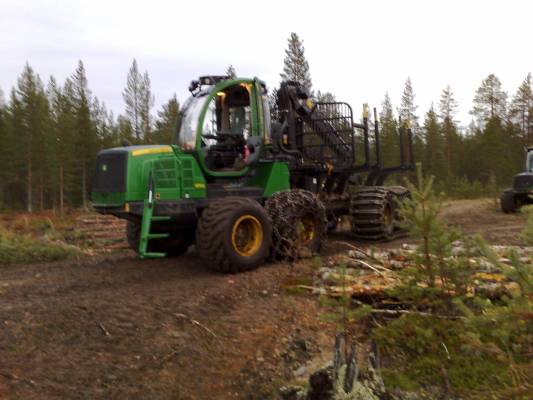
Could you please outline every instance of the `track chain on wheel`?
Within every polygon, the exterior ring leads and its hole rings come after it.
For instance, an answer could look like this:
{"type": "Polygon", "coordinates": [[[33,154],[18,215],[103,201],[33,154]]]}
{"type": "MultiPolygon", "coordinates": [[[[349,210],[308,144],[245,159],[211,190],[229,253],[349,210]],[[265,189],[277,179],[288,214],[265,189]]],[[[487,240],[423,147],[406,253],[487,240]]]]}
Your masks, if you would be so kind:
{"type": "Polygon", "coordinates": [[[273,243],[272,256],[276,259],[293,260],[319,253],[327,232],[327,221],[325,208],[322,202],[311,192],[299,189],[295,189],[276,193],[266,201],[265,208],[272,221],[273,235],[273,243]]]}
{"type": "Polygon", "coordinates": [[[398,212],[398,202],[401,202],[410,195],[408,189],[400,186],[385,187],[381,186],[371,186],[361,188],[351,196],[350,201],[351,231],[358,238],[368,240],[391,240],[400,237],[405,236],[406,232],[399,227],[400,219],[398,212]]]}

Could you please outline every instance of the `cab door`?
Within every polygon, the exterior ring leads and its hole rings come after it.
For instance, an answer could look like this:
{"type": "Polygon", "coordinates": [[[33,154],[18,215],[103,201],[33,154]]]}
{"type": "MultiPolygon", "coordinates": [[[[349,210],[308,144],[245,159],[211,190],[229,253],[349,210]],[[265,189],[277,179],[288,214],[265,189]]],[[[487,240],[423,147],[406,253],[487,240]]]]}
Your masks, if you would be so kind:
{"type": "Polygon", "coordinates": [[[236,177],[245,175],[250,170],[250,165],[247,161],[247,152],[250,143],[256,143],[256,147],[261,140],[263,133],[262,105],[259,90],[255,81],[251,80],[240,80],[236,81],[226,81],[217,85],[207,98],[199,123],[200,129],[197,144],[197,150],[201,167],[208,176],[215,177],[236,177]]]}

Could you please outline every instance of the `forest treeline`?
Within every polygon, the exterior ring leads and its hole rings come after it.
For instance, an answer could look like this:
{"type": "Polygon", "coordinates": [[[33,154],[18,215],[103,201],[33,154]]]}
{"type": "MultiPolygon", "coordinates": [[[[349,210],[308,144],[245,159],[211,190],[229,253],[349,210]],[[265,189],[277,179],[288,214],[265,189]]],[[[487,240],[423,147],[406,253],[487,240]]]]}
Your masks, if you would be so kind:
{"type": "MultiPolygon", "coordinates": [[[[51,76],[46,83],[27,62],[10,93],[0,93],[0,142],[3,150],[0,157],[0,208],[23,209],[29,211],[51,209],[63,213],[66,208],[88,206],[92,175],[97,152],[102,149],[121,145],[125,138],[132,143],[172,143],[181,105],[176,96],[172,96],[154,115],[153,110],[154,100],[148,72],[140,73],[135,59],[127,75],[125,88],[122,93],[125,105],[125,113],[116,117],[90,89],[87,73],[81,60],[71,76],[61,83],[51,76]]],[[[426,174],[434,175],[438,188],[452,194],[465,194],[510,185],[512,176],[523,168],[524,146],[533,145],[533,97],[531,75],[529,73],[511,97],[504,91],[497,76],[491,74],[483,79],[473,98],[471,109],[472,121],[468,127],[461,127],[455,117],[459,107],[449,86],[444,88],[436,104],[420,116],[417,112],[414,89],[410,77],[406,82],[400,105],[396,109],[386,93],[379,112],[383,159],[387,166],[399,162],[397,129],[400,119],[413,128],[415,160],[422,162],[426,174]]],[[[301,39],[294,32],[289,38],[281,78],[301,81],[313,93],[311,78],[301,39]]],[[[334,94],[317,92],[315,97],[318,101],[335,99],[334,94]]],[[[226,72],[235,76],[235,69],[230,65],[226,72]]]]}

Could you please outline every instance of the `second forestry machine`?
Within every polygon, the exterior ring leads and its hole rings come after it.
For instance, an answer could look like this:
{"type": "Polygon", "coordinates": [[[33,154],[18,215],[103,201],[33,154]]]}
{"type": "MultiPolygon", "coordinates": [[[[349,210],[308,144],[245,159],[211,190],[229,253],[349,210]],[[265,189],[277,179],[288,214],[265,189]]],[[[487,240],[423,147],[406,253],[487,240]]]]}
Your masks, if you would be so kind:
{"type": "Polygon", "coordinates": [[[386,169],[382,161],[379,128],[374,108],[374,134],[371,138],[367,106],[360,122],[354,122],[351,106],[342,102],[314,102],[301,84],[290,81],[282,82],[278,90],[275,109],[271,111],[265,83],[257,79],[238,79],[221,76],[205,76],[191,82],[191,95],[182,108],[174,144],[118,147],[101,151],[98,155],[92,193],[93,205],[98,212],[128,219],[127,233],[130,245],[143,259],[183,254],[194,243],[200,257],[216,271],[236,272],[254,269],[268,259],[294,259],[319,252],[329,230],[334,230],[341,216],[349,216],[352,232],[356,237],[371,240],[388,240],[399,231],[397,205],[409,192],[401,186],[382,186],[388,175],[413,169],[412,136],[410,129],[401,126],[399,133],[400,164],[386,169]],[[371,139],[375,150],[375,155],[371,155],[371,139]]]}

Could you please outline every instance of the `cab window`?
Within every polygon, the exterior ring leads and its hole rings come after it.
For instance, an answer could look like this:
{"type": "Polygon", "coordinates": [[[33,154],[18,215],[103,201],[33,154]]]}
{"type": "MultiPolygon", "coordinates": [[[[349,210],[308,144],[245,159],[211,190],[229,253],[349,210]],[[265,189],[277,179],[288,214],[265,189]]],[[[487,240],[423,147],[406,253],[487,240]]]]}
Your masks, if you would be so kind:
{"type": "Polygon", "coordinates": [[[250,94],[246,85],[240,84],[225,89],[217,93],[209,102],[202,126],[201,150],[204,154],[206,165],[210,170],[219,171],[238,171],[246,166],[247,150],[246,143],[252,132],[252,119],[250,103],[250,94]]]}

